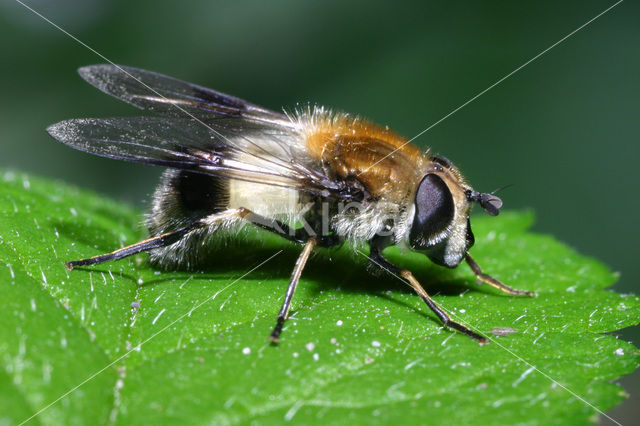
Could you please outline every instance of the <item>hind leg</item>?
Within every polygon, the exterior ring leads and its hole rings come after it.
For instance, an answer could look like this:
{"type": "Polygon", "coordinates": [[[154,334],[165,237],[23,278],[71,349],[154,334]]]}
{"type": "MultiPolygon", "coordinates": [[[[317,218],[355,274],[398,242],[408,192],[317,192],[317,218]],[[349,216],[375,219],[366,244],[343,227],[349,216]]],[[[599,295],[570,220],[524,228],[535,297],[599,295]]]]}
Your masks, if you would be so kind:
{"type": "MultiPolygon", "coordinates": [[[[71,270],[77,266],[88,266],[121,259],[138,253],[168,246],[177,242],[192,232],[230,220],[238,217],[247,221],[254,225],[277,234],[291,241],[306,243],[312,236],[303,229],[291,229],[285,224],[275,219],[258,215],[245,208],[241,207],[236,209],[230,209],[204,217],[183,228],[156,236],[108,253],[88,258],[67,262],[66,267],[71,270]]],[[[320,246],[329,247],[339,243],[339,239],[331,234],[326,236],[318,236],[316,240],[320,246]]]]}
{"type": "Polygon", "coordinates": [[[83,266],[99,264],[110,261],[118,260],[138,253],[168,246],[177,242],[190,233],[229,219],[239,216],[244,218],[249,212],[245,209],[233,209],[214,214],[198,220],[191,224],[177,230],[156,236],[108,253],[88,258],[68,262],[64,265],[70,270],[77,266],[83,266]]]}

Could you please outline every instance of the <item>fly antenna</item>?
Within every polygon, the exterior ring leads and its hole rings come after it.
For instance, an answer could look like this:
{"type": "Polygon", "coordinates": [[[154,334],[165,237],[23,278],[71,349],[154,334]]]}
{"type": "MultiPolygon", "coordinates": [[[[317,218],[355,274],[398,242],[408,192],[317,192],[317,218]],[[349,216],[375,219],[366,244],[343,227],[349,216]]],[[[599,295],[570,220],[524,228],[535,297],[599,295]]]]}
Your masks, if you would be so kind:
{"type": "Polygon", "coordinates": [[[496,193],[508,188],[514,186],[514,184],[509,184],[504,186],[503,186],[496,189],[489,193],[489,194],[493,195],[496,194],[496,193]]]}
{"type": "Polygon", "coordinates": [[[490,193],[481,193],[471,190],[467,192],[467,197],[470,201],[479,203],[484,210],[491,216],[497,216],[501,207],[503,206],[502,200],[493,193],[497,192],[505,187],[495,190],[490,193]]]}

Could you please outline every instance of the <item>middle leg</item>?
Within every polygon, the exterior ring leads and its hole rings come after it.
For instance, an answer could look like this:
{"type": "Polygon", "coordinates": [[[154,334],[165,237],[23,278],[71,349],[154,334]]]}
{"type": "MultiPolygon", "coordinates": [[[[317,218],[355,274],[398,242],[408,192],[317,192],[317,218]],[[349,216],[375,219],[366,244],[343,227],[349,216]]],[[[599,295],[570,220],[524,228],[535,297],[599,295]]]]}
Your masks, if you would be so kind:
{"type": "Polygon", "coordinates": [[[279,342],[279,335],[280,335],[285,321],[288,317],[289,312],[292,299],[301,275],[303,269],[313,249],[317,244],[316,240],[312,238],[307,241],[295,265],[283,304],[277,318],[277,322],[269,338],[272,342],[277,343],[279,342]]]}

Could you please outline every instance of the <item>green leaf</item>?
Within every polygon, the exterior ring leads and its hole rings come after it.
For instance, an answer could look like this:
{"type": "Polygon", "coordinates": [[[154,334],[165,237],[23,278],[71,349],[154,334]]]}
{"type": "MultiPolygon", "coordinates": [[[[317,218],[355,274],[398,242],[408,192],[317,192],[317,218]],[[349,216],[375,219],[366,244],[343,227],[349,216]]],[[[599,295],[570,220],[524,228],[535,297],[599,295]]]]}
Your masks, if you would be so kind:
{"type": "Polygon", "coordinates": [[[54,402],[31,421],[44,424],[152,424],[173,422],[222,424],[299,422],[348,423],[456,424],[460,423],[547,424],[583,423],[623,400],[624,390],[610,382],[638,366],[638,349],[605,333],[639,323],[639,297],[607,291],[617,278],[603,264],[580,255],[551,237],[529,232],[533,214],[509,211],[496,218],[473,217],[477,242],[471,253],[486,271],[517,288],[537,291],[538,298],[512,297],[479,285],[467,267],[448,270],[431,265],[423,256],[388,249],[391,260],[413,270],[438,303],[458,318],[484,334],[499,326],[518,330],[483,347],[464,335],[444,329],[418,297],[393,276],[372,277],[365,270],[366,258],[345,248],[316,255],[305,270],[279,347],[267,343],[300,247],[258,231],[249,231],[236,243],[221,247],[206,270],[195,272],[153,270],[143,255],[89,268],[66,271],[63,262],[106,252],[144,238],[139,211],[75,188],[12,172],[4,172],[0,192],[0,363],[0,423],[19,423],[54,402]]]}

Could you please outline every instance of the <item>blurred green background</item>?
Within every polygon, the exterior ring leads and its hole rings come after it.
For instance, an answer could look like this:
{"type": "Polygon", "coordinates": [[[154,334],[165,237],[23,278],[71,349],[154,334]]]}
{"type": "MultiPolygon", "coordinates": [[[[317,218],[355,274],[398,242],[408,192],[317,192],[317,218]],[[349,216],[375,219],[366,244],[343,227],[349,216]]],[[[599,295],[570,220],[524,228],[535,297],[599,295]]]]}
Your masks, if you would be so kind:
{"type": "MultiPolygon", "coordinates": [[[[330,1],[316,2],[274,1],[135,1],[80,0],[60,1],[32,0],[25,2],[112,61],[156,71],[220,90],[276,110],[295,107],[297,102],[312,102],[363,115],[411,138],[604,10],[616,1],[520,2],[431,1],[427,2],[330,1]]],[[[464,172],[475,188],[486,192],[506,184],[515,184],[500,194],[509,209],[533,208],[538,218],[535,231],[552,234],[583,253],[600,259],[622,275],[614,290],[634,293],[640,273],[637,263],[639,202],[637,197],[640,120],[640,5],[627,0],[421,136],[415,142],[451,158],[464,172]]],[[[97,158],[57,144],[44,132],[45,126],[66,118],[138,115],[136,110],[93,89],[76,75],[76,67],[105,61],[13,0],[0,0],[0,42],[3,65],[0,69],[0,165],[71,182],[145,208],[161,169],[97,158]]],[[[624,424],[636,422],[640,404],[640,373],[621,379],[632,398],[609,414],[624,424]]],[[[621,337],[640,345],[638,327],[620,332],[621,337]]]]}

